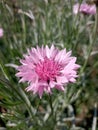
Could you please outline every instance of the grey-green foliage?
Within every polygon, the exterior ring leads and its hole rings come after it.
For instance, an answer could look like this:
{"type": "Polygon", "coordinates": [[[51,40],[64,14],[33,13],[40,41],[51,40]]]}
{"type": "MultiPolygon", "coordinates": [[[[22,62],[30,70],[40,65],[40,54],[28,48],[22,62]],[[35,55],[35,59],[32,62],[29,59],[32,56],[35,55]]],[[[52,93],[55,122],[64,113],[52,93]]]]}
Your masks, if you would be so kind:
{"type": "MultiPolygon", "coordinates": [[[[0,25],[4,30],[4,37],[0,41],[0,106],[2,110],[0,114],[0,119],[2,119],[5,125],[6,129],[11,130],[58,130],[73,129],[74,122],[73,118],[74,116],[74,109],[77,111],[81,109],[80,104],[87,102],[88,104],[87,108],[89,112],[89,103],[92,108],[94,103],[97,99],[97,93],[98,85],[97,87],[98,77],[98,70],[97,72],[98,63],[96,55],[89,55],[89,59],[79,78],[75,84],[71,84],[67,86],[65,92],[53,91],[52,97],[52,101],[54,112],[53,118],[51,115],[51,111],[49,103],[49,99],[48,95],[44,94],[43,98],[40,100],[38,96],[31,93],[27,93],[25,90],[26,84],[18,83],[19,78],[18,80],[15,76],[16,70],[10,66],[13,64],[19,65],[19,60],[26,51],[27,48],[35,47],[37,45],[41,46],[42,45],[49,45],[49,46],[53,43],[56,47],[63,48],[67,48],[67,50],[73,50],[73,54],[78,58],[78,62],[81,66],[81,71],[87,58],[90,41],[90,33],[92,33],[92,29],[94,25],[94,16],[85,16],[82,14],[74,15],[72,11],[73,11],[74,0],[34,0],[22,1],[18,0],[16,1],[12,0],[12,2],[9,0],[2,0],[0,3],[0,25]],[[75,108],[72,109],[73,111],[70,111],[69,106],[73,106],[73,103],[75,108]],[[64,112],[66,108],[69,112],[64,112]],[[73,115],[70,113],[73,112],[73,115]]],[[[94,52],[98,47],[96,43],[92,48],[94,52]]],[[[80,3],[83,1],[79,1],[80,3]]]]}

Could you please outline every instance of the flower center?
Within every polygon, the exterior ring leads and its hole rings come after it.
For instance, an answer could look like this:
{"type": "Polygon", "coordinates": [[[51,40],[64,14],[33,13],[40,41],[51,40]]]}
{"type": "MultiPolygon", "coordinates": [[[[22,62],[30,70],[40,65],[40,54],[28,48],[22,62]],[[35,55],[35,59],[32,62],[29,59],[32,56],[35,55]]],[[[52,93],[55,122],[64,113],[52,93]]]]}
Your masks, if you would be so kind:
{"type": "Polygon", "coordinates": [[[36,66],[35,70],[38,75],[40,80],[44,80],[48,82],[48,84],[50,80],[55,81],[56,80],[56,76],[59,75],[60,75],[61,65],[56,62],[52,59],[45,58],[44,61],[40,61],[36,66]]]}

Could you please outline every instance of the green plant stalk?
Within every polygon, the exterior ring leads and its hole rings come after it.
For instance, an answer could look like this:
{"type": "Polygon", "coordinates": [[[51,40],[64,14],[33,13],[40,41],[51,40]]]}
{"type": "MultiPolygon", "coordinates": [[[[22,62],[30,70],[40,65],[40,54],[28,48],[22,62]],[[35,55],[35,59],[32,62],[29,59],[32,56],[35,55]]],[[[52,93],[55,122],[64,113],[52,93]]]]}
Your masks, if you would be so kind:
{"type": "Polygon", "coordinates": [[[0,63],[0,68],[3,73],[5,78],[8,80],[9,80],[8,76],[7,75],[6,69],[4,67],[2,63],[0,63]]]}
{"type": "Polygon", "coordinates": [[[51,95],[49,93],[49,101],[51,110],[51,114],[53,117],[53,113],[54,109],[53,111],[52,99],[51,95]]]}
{"type": "Polygon", "coordinates": [[[26,27],[25,22],[25,18],[24,13],[22,17],[21,15],[21,20],[23,33],[22,37],[23,41],[23,46],[25,49],[26,45],[26,27]]]}
{"type": "MultiPolygon", "coordinates": [[[[80,1],[80,2],[77,15],[75,16],[75,20],[73,21],[72,30],[72,34],[74,34],[74,26],[76,26],[75,24],[78,20],[79,18],[80,20],[80,15],[79,10],[82,3],[82,1],[80,1]]],[[[79,24],[77,26],[77,33],[75,31],[76,42],[72,48],[73,51],[75,51],[75,50],[78,45],[79,32],[79,27],[81,23],[79,21],[79,24]]],[[[73,11],[73,10],[72,9],[72,11],[73,11]]],[[[74,17],[73,18],[74,20],[74,17]]],[[[75,27],[75,28],[76,28],[76,27],[75,27]]]]}
{"type": "Polygon", "coordinates": [[[87,59],[86,59],[82,68],[80,71],[80,76],[84,71],[85,69],[90,55],[92,50],[92,48],[96,41],[97,32],[98,26],[98,6],[96,9],[95,23],[95,25],[93,30],[93,34],[91,35],[90,36],[90,43],[88,53],[87,59]]]}
{"type": "Polygon", "coordinates": [[[28,98],[22,89],[20,87],[18,88],[21,93],[22,97],[24,100],[30,112],[30,113],[31,118],[33,114],[34,116],[35,112],[35,111],[30,102],[28,98]]]}
{"type": "Polygon", "coordinates": [[[52,99],[52,97],[49,93],[49,102],[51,110],[50,116],[49,116],[48,120],[51,118],[54,124],[53,126],[53,130],[55,128],[56,120],[56,115],[54,111],[52,99]]]}

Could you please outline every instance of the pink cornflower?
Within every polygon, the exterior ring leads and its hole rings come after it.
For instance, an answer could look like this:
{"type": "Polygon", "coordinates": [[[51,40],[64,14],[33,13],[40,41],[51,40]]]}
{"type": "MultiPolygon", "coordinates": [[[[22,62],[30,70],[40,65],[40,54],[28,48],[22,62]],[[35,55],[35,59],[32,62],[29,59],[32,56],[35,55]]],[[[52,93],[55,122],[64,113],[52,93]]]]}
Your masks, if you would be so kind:
{"type": "Polygon", "coordinates": [[[24,59],[21,59],[20,61],[22,65],[18,66],[17,70],[19,71],[16,75],[17,77],[21,77],[20,82],[24,82],[27,81],[29,85],[26,89],[28,91],[30,91],[34,93],[34,94],[37,93],[40,97],[41,98],[43,94],[44,91],[51,94],[53,88],[64,91],[64,86],[66,86],[69,82],[73,82],[73,83],[77,80],[75,79],[77,76],[77,70],[80,66],[74,62],[76,62],[76,57],[72,57],[71,55],[71,51],[67,52],[66,53],[66,49],[60,50],[59,49],[54,47],[54,45],[53,45],[49,48],[48,46],[44,47],[42,46],[41,48],[37,46],[37,48],[28,49],[28,54],[24,55],[24,59]]]}
{"type": "Polygon", "coordinates": [[[74,5],[73,8],[73,13],[76,14],[79,12],[81,13],[88,14],[92,14],[92,15],[96,13],[96,6],[94,5],[89,5],[86,3],[82,3],[81,5],[78,3],[74,5]]]}
{"type": "Polygon", "coordinates": [[[0,38],[3,37],[3,30],[4,29],[0,28],[0,38]]]}

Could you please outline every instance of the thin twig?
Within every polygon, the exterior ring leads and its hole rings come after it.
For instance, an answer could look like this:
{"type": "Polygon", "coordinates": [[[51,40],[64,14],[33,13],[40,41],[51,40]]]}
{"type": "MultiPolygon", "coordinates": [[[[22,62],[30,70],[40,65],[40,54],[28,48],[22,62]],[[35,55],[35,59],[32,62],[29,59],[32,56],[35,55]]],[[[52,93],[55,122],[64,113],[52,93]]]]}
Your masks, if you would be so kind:
{"type": "Polygon", "coordinates": [[[92,130],[96,130],[97,122],[97,103],[95,103],[94,106],[94,114],[92,126],[92,130]]]}

